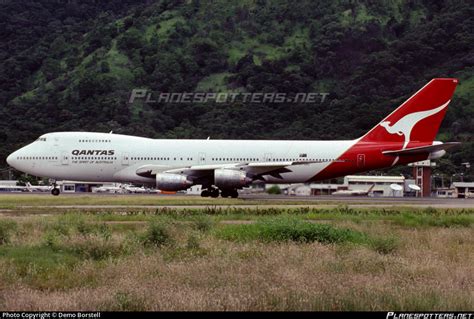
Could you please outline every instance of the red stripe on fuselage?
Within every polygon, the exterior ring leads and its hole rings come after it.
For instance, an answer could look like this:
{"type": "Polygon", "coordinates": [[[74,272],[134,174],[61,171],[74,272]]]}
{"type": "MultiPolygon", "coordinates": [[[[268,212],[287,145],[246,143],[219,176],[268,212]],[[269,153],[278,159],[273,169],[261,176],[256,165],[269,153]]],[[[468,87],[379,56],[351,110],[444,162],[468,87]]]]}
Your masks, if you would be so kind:
{"type": "MultiPolygon", "coordinates": [[[[367,171],[371,170],[391,167],[395,160],[396,156],[383,155],[382,152],[392,150],[398,150],[402,148],[404,142],[389,142],[385,143],[377,142],[367,142],[359,141],[345,152],[335,161],[330,164],[320,172],[306,182],[310,182],[334,178],[338,177],[367,171]]],[[[400,156],[397,165],[405,165],[412,162],[427,160],[429,153],[417,155],[400,156]]],[[[433,143],[421,142],[411,142],[409,147],[415,147],[431,145],[433,143]]]]}

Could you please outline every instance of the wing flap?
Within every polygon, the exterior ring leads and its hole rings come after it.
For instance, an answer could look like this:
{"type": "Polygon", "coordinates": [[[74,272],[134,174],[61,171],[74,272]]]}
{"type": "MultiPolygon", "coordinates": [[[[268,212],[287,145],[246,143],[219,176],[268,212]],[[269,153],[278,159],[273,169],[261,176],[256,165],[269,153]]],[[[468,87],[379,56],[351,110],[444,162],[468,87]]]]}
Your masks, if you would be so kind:
{"type": "Polygon", "coordinates": [[[308,164],[319,163],[330,162],[325,160],[313,161],[308,161],[310,160],[306,161],[287,161],[267,162],[258,162],[245,164],[249,167],[282,167],[298,165],[303,165],[308,164]]]}

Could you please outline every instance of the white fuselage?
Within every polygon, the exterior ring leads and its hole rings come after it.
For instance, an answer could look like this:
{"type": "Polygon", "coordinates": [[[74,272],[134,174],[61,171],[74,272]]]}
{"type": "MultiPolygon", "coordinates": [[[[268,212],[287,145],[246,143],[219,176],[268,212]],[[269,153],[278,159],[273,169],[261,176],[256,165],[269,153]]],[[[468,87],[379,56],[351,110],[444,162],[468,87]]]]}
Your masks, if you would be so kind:
{"type": "Polygon", "coordinates": [[[127,182],[151,184],[155,182],[149,178],[138,176],[135,171],[142,166],[149,164],[166,166],[172,169],[197,165],[209,165],[252,162],[274,162],[304,160],[321,162],[294,166],[290,171],[282,173],[280,178],[265,175],[265,181],[271,183],[291,183],[304,182],[325,168],[358,141],[357,140],[335,141],[218,140],[197,140],[155,139],[115,134],[80,132],[61,132],[45,134],[32,143],[11,154],[7,160],[10,165],[21,171],[37,176],[46,177],[58,180],[94,181],[107,182],[127,182]]]}

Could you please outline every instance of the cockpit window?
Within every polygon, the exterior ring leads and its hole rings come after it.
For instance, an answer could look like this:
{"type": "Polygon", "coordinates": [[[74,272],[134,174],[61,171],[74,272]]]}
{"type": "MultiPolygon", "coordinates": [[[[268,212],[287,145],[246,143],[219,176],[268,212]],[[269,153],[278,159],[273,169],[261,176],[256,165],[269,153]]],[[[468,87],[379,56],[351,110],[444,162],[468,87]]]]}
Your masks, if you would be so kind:
{"type": "Polygon", "coordinates": [[[45,137],[41,137],[36,140],[37,141],[46,141],[46,138],[45,137]]]}

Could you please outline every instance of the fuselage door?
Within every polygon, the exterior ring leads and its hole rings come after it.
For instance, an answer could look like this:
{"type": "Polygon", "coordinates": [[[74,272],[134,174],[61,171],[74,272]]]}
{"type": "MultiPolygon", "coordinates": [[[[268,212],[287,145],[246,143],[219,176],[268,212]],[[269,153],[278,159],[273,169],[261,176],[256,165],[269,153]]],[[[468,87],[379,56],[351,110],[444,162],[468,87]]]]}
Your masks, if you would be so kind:
{"type": "Polygon", "coordinates": [[[129,154],[128,152],[124,152],[122,156],[122,165],[126,166],[129,165],[129,154]]]}
{"type": "Polygon", "coordinates": [[[264,161],[266,162],[270,162],[273,156],[272,153],[265,153],[264,156],[264,161]]]}
{"type": "Polygon", "coordinates": [[[206,163],[206,154],[204,153],[199,153],[198,158],[198,164],[201,164],[202,165],[206,163]]]}
{"type": "Polygon", "coordinates": [[[61,155],[61,164],[64,165],[69,165],[70,161],[70,157],[68,153],[66,152],[62,152],[61,155]]]}
{"type": "Polygon", "coordinates": [[[358,154],[357,157],[357,167],[359,168],[363,168],[365,165],[365,154],[358,154]]]}

